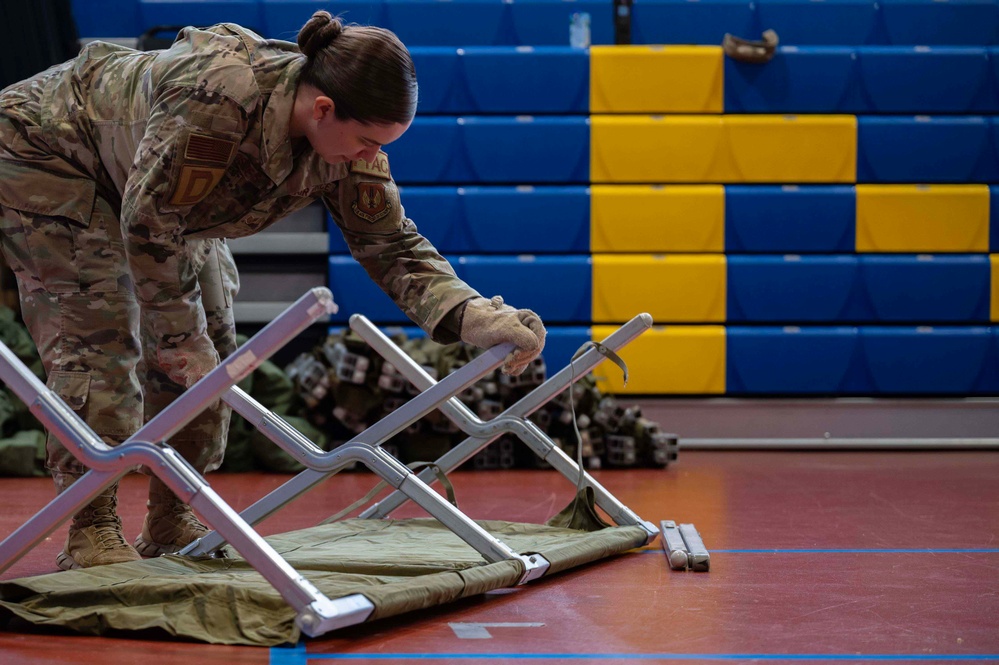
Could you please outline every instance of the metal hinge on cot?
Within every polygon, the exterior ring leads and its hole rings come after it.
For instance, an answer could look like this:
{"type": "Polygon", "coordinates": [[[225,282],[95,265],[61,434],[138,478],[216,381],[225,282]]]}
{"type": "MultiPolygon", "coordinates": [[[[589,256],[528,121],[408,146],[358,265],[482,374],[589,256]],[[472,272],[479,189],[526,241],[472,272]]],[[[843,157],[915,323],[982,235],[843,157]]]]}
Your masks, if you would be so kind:
{"type": "Polygon", "coordinates": [[[698,572],[708,572],[710,565],[710,556],[693,524],[683,524],[677,525],[674,521],[663,520],[660,525],[662,536],[661,542],[668,559],[671,568],[675,570],[684,570],[688,569],[698,572]]]}

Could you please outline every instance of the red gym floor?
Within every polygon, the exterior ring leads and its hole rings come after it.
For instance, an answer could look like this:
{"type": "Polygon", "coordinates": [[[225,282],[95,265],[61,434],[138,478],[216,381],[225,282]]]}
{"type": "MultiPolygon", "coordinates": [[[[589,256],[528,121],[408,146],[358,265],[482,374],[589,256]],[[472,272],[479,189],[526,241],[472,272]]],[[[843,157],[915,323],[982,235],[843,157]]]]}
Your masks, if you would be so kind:
{"type": "MultiPolygon", "coordinates": [[[[331,659],[359,662],[676,662],[999,662],[999,455],[989,452],[799,453],[682,451],[678,462],[667,470],[602,471],[597,479],[646,520],[694,521],[712,555],[710,573],[670,572],[659,544],[518,588],[337,632],[287,648],[218,647],[151,636],[96,638],[8,625],[0,635],[0,663],[154,663],[272,663],[276,665],[315,665],[331,659]]],[[[553,471],[457,472],[453,474],[460,507],[473,517],[540,522],[563,507],[574,487],[553,471]]],[[[374,481],[368,474],[347,473],[333,479],[262,526],[265,533],[308,526],[360,496],[374,481]]],[[[0,533],[4,536],[51,498],[48,479],[1,479],[0,533]]],[[[239,509],[284,481],[283,475],[212,475],[213,487],[239,509]]],[[[2,575],[3,579],[52,571],[65,528],[2,575]]],[[[144,478],[128,477],[122,486],[123,516],[129,535],[141,525],[144,478]]],[[[420,514],[408,507],[399,516],[420,514]]]]}

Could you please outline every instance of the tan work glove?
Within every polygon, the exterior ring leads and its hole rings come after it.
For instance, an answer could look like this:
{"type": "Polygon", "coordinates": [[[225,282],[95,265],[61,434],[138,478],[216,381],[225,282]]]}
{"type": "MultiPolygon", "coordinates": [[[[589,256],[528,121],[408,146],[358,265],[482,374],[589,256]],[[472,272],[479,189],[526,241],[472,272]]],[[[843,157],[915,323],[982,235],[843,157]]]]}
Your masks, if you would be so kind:
{"type": "Polygon", "coordinates": [[[220,358],[211,340],[205,335],[196,335],[186,340],[176,347],[168,347],[160,346],[157,350],[157,359],[160,366],[168,375],[171,380],[187,389],[220,364],[220,358]]]}
{"type": "Polygon", "coordinates": [[[502,297],[495,296],[488,300],[481,297],[473,298],[467,302],[461,318],[460,335],[462,341],[484,349],[490,348],[501,343],[513,343],[517,348],[506,359],[500,370],[505,374],[515,376],[521,374],[532,361],[541,353],[545,343],[546,331],[539,316],[531,310],[523,309],[518,310],[504,303],[502,297]]]}

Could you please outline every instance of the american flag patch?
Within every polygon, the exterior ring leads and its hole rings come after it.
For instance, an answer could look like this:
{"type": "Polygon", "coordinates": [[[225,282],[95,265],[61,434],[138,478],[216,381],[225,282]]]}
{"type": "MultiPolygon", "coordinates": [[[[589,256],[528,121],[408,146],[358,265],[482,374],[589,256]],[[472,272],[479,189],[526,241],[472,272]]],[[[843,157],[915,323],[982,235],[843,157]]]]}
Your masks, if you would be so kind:
{"type": "Polygon", "coordinates": [[[189,160],[213,164],[228,165],[236,144],[236,142],[200,134],[192,133],[188,139],[184,155],[185,161],[189,160]]]}

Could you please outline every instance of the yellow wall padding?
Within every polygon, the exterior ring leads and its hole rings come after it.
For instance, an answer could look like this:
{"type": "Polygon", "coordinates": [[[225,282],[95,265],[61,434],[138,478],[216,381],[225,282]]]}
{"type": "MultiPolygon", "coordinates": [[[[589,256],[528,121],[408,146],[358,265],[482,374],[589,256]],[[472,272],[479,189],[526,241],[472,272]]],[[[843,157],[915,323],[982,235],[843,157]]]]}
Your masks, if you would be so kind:
{"type": "Polygon", "coordinates": [[[735,183],[746,182],[771,183],[794,182],[852,183],[856,178],[856,117],[835,115],[789,116],[763,115],[679,116],[621,116],[593,115],[591,119],[591,182],[596,183],[735,183]]]}
{"type": "Polygon", "coordinates": [[[627,321],[640,312],[649,312],[655,321],[665,323],[699,323],[724,322],[726,315],[726,260],[724,255],[638,255],[594,254],[593,259],[593,321],[599,323],[619,323],[627,321]]]}
{"type": "MultiPolygon", "coordinates": [[[[629,367],[629,383],[624,387],[621,371],[610,363],[605,363],[594,372],[599,389],[612,393],[651,394],[723,394],[725,390],[726,358],[726,339],[724,326],[655,326],[622,349],[620,355],[629,367]]],[[[594,341],[603,340],[617,328],[611,326],[593,326],[592,337],[594,341]]]]}
{"type": "Polygon", "coordinates": [[[720,46],[592,46],[590,50],[590,113],[723,113],[724,56],[720,46]]]}
{"type": "Polygon", "coordinates": [[[990,321],[999,321],[999,255],[995,254],[990,254],[991,276],[990,314],[990,321]]]}
{"type": "Polygon", "coordinates": [[[989,189],[987,185],[967,184],[963,185],[857,185],[856,190],[856,252],[989,252],[989,189]]]}
{"type": "Polygon", "coordinates": [[[724,252],[725,193],[722,185],[685,185],[663,186],[629,185],[598,185],[591,188],[591,252],[724,252]]]}

